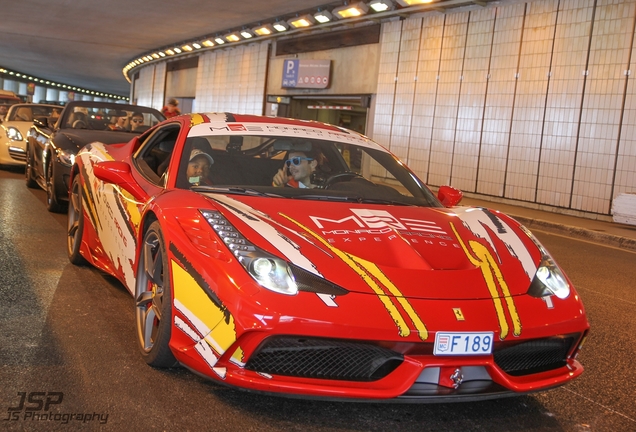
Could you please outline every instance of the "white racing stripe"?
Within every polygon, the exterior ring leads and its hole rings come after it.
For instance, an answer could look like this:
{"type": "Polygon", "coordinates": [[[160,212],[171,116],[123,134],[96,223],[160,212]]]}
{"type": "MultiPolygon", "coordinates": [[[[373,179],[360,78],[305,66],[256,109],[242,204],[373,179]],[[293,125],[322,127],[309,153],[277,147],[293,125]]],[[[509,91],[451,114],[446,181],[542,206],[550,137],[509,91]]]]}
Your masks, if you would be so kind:
{"type": "Polygon", "coordinates": [[[484,227],[488,227],[500,240],[504,242],[509,252],[519,260],[523,267],[526,274],[531,281],[534,276],[537,268],[528,250],[515,231],[493,212],[489,213],[497,220],[497,224],[488,215],[484,209],[460,209],[453,209],[457,215],[463,222],[465,226],[477,236],[486,239],[501,261],[499,254],[488,231],[484,227]]]}
{"type": "MultiPolygon", "coordinates": [[[[256,231],[264,238],[292,263],[303,269],[321,277],[323,277],[311,261],[300,252],[300,247],[287,236],[283,234],[274,227],[275,222],[268,215],[232,198],[222,195],[206,195],[225,206],[227,210],[232,213],[256,231]]],[[[289,230],[297,235],[299,239],[307,240],[293,230],[289,230]]],[[[288,228],[278,225],[282,228],[288,228]]]]}

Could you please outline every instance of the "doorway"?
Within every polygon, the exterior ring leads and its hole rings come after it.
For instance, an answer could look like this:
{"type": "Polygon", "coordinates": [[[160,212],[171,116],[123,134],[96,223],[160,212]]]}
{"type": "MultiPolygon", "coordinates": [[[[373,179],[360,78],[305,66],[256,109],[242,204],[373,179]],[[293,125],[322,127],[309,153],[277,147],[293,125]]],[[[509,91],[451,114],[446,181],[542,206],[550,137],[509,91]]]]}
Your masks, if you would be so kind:
{"type": "Polygon", "coordinates": [[[365,134],[367,127],[368,110],[370,105],[370,95],[348,96],[339,96],[335,95],[323,96],[293,96],[290,98],[286,98],[289,102],[288,104],[282,103],[278,104],[276,115],[280,117],[288,117],[297,119],[318,121],[344,127],[365,134]]]}

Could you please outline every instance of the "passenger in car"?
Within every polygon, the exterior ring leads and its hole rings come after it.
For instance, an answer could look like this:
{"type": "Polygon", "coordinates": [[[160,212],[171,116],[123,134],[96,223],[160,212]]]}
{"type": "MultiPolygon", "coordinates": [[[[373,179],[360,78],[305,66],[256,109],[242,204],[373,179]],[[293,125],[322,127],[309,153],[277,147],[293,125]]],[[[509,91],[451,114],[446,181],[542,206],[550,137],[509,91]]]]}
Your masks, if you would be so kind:
{"type": "Polygon", "coordinates": [[[54,109],[51,111],[51,115],[50,115],[48,120],[49,124],[53,125],[56,124],[60,116],[61,110],[62,109],[54,109]]]}
{"type": "Polygon", "coordinates": [[[191,152],[187,169],[186,176],[190,185],[194,186],[205,185],[212,185],[212,183],[208,177],[211,165],[215,162],[210,155],[199,149],[193,149],[191,152]]]}
{"type": "Polygon", "coordinates": [[[284,168],[278,170],[273,179],[272,185],[276,187],[281,187],[285,186],[299,188],[312,188],[317,187],[311,183],[311,176],[318,166],[318,158],[314,153],[296,151],[292,151],[288,153],[284,168]]]}
{"type": "Polygon", "coordinates": [[[126,125],[127,117],[125,114],[124,116],[116,117],[113,118],[114,121],[109,126],[111,130],[123,131],[127,131],[126,125]]]}

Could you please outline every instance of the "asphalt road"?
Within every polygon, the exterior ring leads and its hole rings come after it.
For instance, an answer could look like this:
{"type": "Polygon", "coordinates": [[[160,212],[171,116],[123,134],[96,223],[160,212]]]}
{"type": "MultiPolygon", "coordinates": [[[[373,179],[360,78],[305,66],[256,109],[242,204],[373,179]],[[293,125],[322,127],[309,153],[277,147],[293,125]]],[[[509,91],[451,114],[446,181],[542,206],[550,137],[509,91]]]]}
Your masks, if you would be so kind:
{"type": "Polygon", "coordinates": [[[133,300],[119,282],[89,267],[74,267],[66,258],[66,216],[46,212],[44,191],[26,189],[20,170],[0,170],[0,430],[48,431],[52,430],[221,431],[514,431],[636,431],[636,346],[634,342],[636,331],[636,254],[541,232],[535,232],[572,279],[584,301],[593,330],[579,358],[585,367],[584,375],[567,385],[547,392],[491,401],[432,405],[324,402],[282,398],[244,392],[207,381],[184,369],[158,370],[148,367],[139,356],[134,335],[133,300]]]}

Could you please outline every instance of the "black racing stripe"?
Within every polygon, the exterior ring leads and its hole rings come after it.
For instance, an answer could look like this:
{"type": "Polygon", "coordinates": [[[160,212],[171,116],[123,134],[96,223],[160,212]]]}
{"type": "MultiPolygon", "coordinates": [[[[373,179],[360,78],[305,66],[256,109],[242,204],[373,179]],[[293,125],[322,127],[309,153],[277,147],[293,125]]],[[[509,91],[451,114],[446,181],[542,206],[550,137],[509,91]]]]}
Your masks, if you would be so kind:
{"type": "Polygon", "coordinates": [[[218,202],[225,207],[235,212],[252,221],[260,221],[262,220],[256,217],[255,217],[250,214],[240,210],[239,209],[235,207],[225,203],[222,201],[216,199],[214,200],[218,202]]]}
{"type": "Polygon", "coordinates": [[[123,197],[122,193],[118,191],[118,198],[120,198],[116,200],[118,210],[124,219],[129,223],[125,223],[127,229],[134,241],[136,240],[136,235],[133,230],[132,225],[132,217],[124,207],[122,203],[123,197]]]}
{"type": "Polygon", "coordinates": [[[93,226],[97,229],[98,227],[102,230],[102,226],[100,221],[98,215],[93,212],[95,206],[95,202],[93,193],[89,183],[87,182],[88,178],[88,175],[84,164],[80,164],[81,172],[78,172],[76,175],[83,177],[85,187],[80,188],[81,195],[80,199],[84,199],[85,201],[94,204],[92,205],[87,205],[88,208],[86,209],[93,226]]]}
{"type": "Polygon", "coordinates": [[[495,226],[497,228],[497,232],[500,234],[506,234],[507,232],[501,220],[494,214],[487,209],[483,208],[482,209],[482,210],[495,226]]]}
{"type": "Polygon", "coordinates": [[[170,243],[169,248],[170,252],[174,255],[187,272],[187,273],[191,275],[212,301],[224,314],[226,324],[229,324],[230,314],[226,307],[212,290],[208,284],[201,275],[194,267],[190,261],[185,256],[185,255],[178,250],[174,243],[170,243]]]}
{"type": "Polygon", "coordinates": [[[226,121],[229,122],[236,122],[236,120],[233,114],[228,112],[225,113],[226,117],[226,121]]]}

